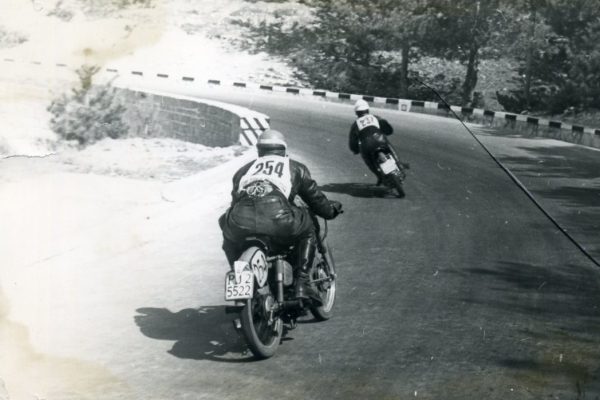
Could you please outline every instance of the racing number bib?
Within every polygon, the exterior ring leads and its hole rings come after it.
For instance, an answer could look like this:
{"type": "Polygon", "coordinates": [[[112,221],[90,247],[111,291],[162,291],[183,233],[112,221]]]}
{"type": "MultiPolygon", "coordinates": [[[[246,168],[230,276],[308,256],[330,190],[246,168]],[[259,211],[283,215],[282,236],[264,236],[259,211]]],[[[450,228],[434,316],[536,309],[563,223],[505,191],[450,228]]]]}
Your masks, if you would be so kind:
{"type": "Polygon", "coordinates": [[[253,163],[246,173],[241,179],[239,185],[238,192],[243,190],[247,186],[254,182],[261,181],[267,181],[276,187],[287,197],[291,194],[292,185],[290,167],[290,161],[288,157],[274,156],[268,156],[260,157],[256,160],[253,163]]]}
{"type": "Polygon", "coordinates": [[[377,129],[381,129],[378,120],[373,115],[367,114],[357,119],[356,122],[359,130],[362,130],[370,126],[376,127],[377,129]]]}

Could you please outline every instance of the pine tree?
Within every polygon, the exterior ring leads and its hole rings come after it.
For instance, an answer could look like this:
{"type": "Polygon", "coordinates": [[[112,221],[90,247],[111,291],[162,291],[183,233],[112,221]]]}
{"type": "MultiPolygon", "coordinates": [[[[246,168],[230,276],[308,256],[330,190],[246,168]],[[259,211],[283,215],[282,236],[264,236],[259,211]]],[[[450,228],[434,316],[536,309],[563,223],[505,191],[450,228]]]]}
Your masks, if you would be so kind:
{"type": "Polygon", "coordinates": [[[68,141],[76,141],[81,146],[88,145],[107,137],[115,139],[124,136],[128,131],[128,127],[123,118],[126,109],[116,96],[116,89],[108,85],[93,86],[93,77],[100,69],[95,66],[82,66],[77,72],[79,79],[79,86],[73,89],[70,94],[64,94],[52,101],[48,109],[52,116],[50,123],[51,129],[61,138],[68,141]]]}

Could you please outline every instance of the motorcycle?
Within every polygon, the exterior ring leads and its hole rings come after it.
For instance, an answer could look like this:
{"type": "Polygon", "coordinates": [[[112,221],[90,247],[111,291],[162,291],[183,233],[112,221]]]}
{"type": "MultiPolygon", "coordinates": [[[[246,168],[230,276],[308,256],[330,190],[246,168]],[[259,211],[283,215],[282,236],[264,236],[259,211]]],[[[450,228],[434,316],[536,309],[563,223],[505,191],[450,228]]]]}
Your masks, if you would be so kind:
{"type": "Polygon", "coordinates": [[[405,192],[403,186],[403,182],[406,176],[405,169],[409,169],[409,165],[405,163],[401,163],[394,151],[391,147],[380,147],[373,153],[374,165],[376,165],[381,178],[382,183],[389,188],[395,190],[397,193],[397,197],[401,198],[405,197],[405,192]]]}
{"type": "Polygon", "coordinates": [[[313,264],[309,273],[311,281],[323,301],[320,305],[310,300],[294,299],[295,280],[292,266],[289,261],[294,247],[278,248],[265,236],[247,237],[244,244],[245,250],[233,265],[233,269],[225,275],[225,301],[234,301],[236,305],[226,307],[226,312],[238,314],[238,318],[234,319],[234,327],[242,332],[252,353],[259,359],[265,359],[274,355],[280,343],[285,328],[289,330],[296,328],[298,318],[307,315],[309,310],[317,321],[324,321],[331,318],[336,294],[336,273],[331,251],[327,243],[327,222],[311,214],[317,228],[317,246],[313,264]]]}

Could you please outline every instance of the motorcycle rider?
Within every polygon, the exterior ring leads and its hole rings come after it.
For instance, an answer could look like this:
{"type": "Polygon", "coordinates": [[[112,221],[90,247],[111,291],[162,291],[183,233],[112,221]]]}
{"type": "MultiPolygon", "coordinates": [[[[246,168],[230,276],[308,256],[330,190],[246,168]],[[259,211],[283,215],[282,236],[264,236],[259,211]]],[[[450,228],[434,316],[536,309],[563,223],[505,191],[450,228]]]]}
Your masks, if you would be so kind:
{"type": "MultiPolygon", "coordinates": [[[[393,128],[386,120],[378,116],[370,114],[368,103],[362,99],[358,99],[353,107],[357,118],[352,125],[349,134],[349,148],[355,155],[360,153],[366,165],[377,177],[377,185],[382,184],[382,178],[373,156],[374,152],[381,148],[388,149],[393,153],[397,160],[399,160],[394,148],[388,140],[386,136],[393,134],[393,128]]],[[[399,162],[401,171],[409,166],[399,162]]]]}
{"type": "Polygon", "coordinates": [[[288,157],[285,139],[282,133],[274,130],[267,130],[259,138],[257,144],[258,158],[239,169],[233,177],[232,201],[229,210],[218,220],[223,233],[223,249],[231,266],[244,249],[239,246],[246,237],[256,235],[267,235],[275,245],[289,246],[294,245],[295,259],[294,269],[296,281],[295,294],[297,298],[305,299],[310,298],[320,304],[321,300],[316,290],[309,283],[309,271],[314,258],[317,241],[315,227],[308,209],[294,205],[294,198],[298,195],[308,206],[312,212],[326,219],[332,219],[342,212],[342,204],[337,201],[331,201],[319,190],[308,169],[305,165],[288,157]]]}

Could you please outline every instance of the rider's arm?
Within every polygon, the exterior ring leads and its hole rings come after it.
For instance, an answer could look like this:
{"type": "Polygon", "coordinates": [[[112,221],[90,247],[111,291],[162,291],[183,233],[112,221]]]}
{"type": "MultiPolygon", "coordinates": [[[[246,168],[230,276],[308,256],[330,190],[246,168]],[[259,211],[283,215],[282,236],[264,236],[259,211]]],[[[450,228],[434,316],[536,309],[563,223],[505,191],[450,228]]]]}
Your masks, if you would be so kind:
{"type": "Polygon", "coordinates": [[[326,219],[333,219],[336,215],[336,211],[329,200],[327,198],[319,189],[317,183],[313,180],[307,167],[301,163],[291,160],[291,166],[293,169],[294,188],[297,188],[297,193],[313,212],[319,216],[326,219]]]}
{"type": "Polygon", "coordinates": [[[359,153],[358,132],[358,128],[356,122],[354,122],[350,130],[349,137],[349,147],[351,151],[355,154],[359,153]]]}
{"type": "Polygon", "coordinates": [[[231,191],[232,205],[237,200],[237,196],[241,179],[246,173],[252,164],[252,162],[250,162],[238,170],[234,175],[232,179],[232,193],[231,191]]]}
{"type": "Polygon", "coordinates": [[[381,132],[385,135],[388,136],[392,134],[393,134],[393,128],[388,122],[388,121],[382,118],[377,117],[379,122],[381,132]]]}

